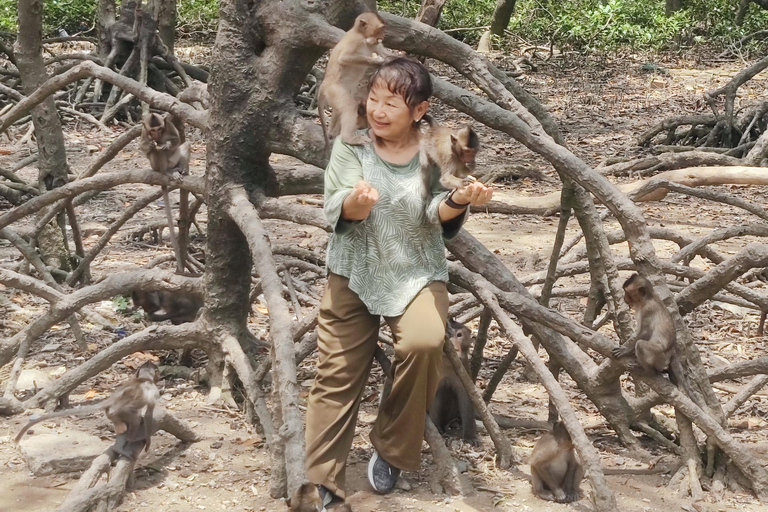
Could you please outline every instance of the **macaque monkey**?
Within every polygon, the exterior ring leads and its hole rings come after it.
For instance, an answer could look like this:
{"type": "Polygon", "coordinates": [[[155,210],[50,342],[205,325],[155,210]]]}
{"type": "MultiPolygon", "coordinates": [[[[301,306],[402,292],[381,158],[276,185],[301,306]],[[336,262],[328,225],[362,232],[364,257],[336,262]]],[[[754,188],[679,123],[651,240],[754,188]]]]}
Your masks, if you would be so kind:
{"type": "Polygon", "coordinates": [[[182,102],[189,104],[198,110],[205,110],[209,108],[209,96],[207,88],[207,83],[199,82],[194,82],[194,83],[182,91],[177,97],[182,102]]]}
{"type": "Polygon", "coordinates": [[[565,503],[573,502],[579,500],[579,487],[584,474],[582,466],[576,458],[571,437],[562,422],[558,421],[553,426],[552,431],[543,434],[536,443],[530,458],[530,468],[533,491],[536,496],[544,500],[565,503]]]}
{"type": "MultiPolygon", "coordinates": [[[[319,512],[324,510],[320,493],[318,489],[317,485],[308,482],[302,484],[286,502],[291,512],[319,512]]],[[[351,506],[347,503],[340,503],[331,509],[336,512],[352,512],[351,506]]]]}
{"type": "Polygon", "coordinates": [[[18,443],[28,429],[37,423],[59,417],[70,416],[82,416],[96,413],[103,410],[109,420],[113,423],[116,434],[122,438],[122,442],[115,442],[115,450],[122,455],[129,455],[119,450],[127,442],[133,442],[141,439],[145,441],[144,449],[148,450],[151,442],[153,409],[159,396],[159,391],[156,385],[159,375],[157,366],[151,362],[146,362],[137,370],[136,375],[120,386],[106,399],[96,404],[48,413],[29,421],[18,434],[13,442],[18,443]]]}
{"type": "Polygon", "coordinates": [[[630,355],[635,354],[638,362],[643,369],[650,373],[660,373],[668,369],[675,350],[676,334],[672,317],[662,302],[656,295],[652,285],[648,279],[635,273],[624,283],[623,288],[625,292],[624,300],[636,313],[636,333],[634,339],[613,350],[614,357],[619,358],[630,355]]]}
{"type": "MultiPolygon", "coordinates": [[[[474,446],[479,446],[480,442],[477,436],[476,429],[474,408],[467,392],[455,371],[446,354],[442,356],[443,376],[439,384],[434,401],[428,412],[431,419],[441,433],[445,432],[454,420],[461,420],[463,439],[474,446]]],[[[471,332],[465,325],[450,318],[446,326],[446,342],[451,343],[459,356],[465,368],[469,372],[469,351],[472,344],[471,332]]]]}
{"type": "Polygon", "coordinates": [[[203,300],[200,296],[177,291],[152,291],[134,290],[131,296],[135,308],[142,307],[151,321],[156,322],[169,320],[175,325],[194,321],[199,310],[203,305],[203,300]]]}
{"type": "Polygon", "coordinates": [[[432,182],[432,171],[431,164],[436,164],[440,171],[440,184],[447,189],[455,189],[469,184],[476,180],[471,175],[475,167],[475,158],[480,146],[478,137],[469,125],[455,131],[440,125],[428,114],[421,118],[429,125],[421,137],[420,160],[425,199],[430,197],[432,182]]]}
{"type": "MultiPolygon", "coordinates": [[[[155,171],[170,175],[179,180],[181,176],[187,174],[190,157],[190,145],[185,139],[183,124],[181,120],[170,114],[163,116],[156,113],[151,113],[144,117],[142,127],[142,133],[139,145],[140,150],[147,156],[151,168],[155,171]]],[[[174,249],[177,261],[177,272],[183,272],[185,267],[186,244],[180,244],[174,231],[174,221],[167,187],[163,186],[162,190],[171,241],[174,249]]],[[[180,190],[180,212],[188,212],[188,191],[180,190]]]]}
{"type": "Polygon", "coordinates": [[[327,147],[331,138],[340,134],[343,141],[348,144],[360,145],[371,141],[367,136],[356,135],[355,131],[368,125],[364,115],[364,107],[367,96],[368,80],[373,71],[373,67],[382,63],[388,58],[395,55],[381,45],[384,36],[385,24],[378,14],[371,12],[364,12],[356,18],[353,28],[348,31],[336,45],[331,52],[325,73],[325,77],[318,91],[317,105],[327,147]],[[330,127],[326,128],[325,109],[329,105],[333,110],[330,127]]]}

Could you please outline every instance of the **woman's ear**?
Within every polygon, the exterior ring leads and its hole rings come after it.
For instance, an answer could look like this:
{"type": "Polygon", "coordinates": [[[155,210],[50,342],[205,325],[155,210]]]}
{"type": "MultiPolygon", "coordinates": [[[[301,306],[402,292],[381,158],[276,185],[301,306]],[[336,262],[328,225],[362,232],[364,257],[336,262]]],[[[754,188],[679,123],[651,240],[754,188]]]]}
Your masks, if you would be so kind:
{"type": "Polygon", "coordinates": [[[429,101],[423,101],[414,108],[413,116],[415,121],[420,121],[427,112],[429,107],[429,101]]]}

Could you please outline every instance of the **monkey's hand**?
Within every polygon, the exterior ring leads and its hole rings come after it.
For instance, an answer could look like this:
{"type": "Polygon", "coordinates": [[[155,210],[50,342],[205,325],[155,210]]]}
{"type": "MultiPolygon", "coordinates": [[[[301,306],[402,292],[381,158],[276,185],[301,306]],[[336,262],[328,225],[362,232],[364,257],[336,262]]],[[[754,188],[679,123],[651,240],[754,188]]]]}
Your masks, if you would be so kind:
{"type": "Polygon", "coordinates": [[[627,343],[627,344],[617,347],[612,350],[613,357],[617,359],[628,356],[634,352],[634,348],[633,348],[631,343],[627,343]]]}
{"type": "Polygon", "coordinates": [[[479,438],[475,437],[476,438],[465,439],[464,441],[474,447],[478,447],[481,446],[481,442],[479,438]]]}

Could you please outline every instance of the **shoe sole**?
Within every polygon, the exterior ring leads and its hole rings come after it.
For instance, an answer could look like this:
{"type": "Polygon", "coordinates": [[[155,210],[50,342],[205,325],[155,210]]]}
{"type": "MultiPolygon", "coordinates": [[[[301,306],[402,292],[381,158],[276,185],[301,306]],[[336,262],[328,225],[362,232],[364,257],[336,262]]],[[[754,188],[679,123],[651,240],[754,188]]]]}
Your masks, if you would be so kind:
{"type": "Polygon", "coordinates": [[[369,462],[367,470],[367,474],[369,482],[375,492],[379,493],[380,491],[376,487],[374,482],[373,473],[373,469],[375,462],[379,457],[378,452],[374,450],[374,452],[369,462]]]}

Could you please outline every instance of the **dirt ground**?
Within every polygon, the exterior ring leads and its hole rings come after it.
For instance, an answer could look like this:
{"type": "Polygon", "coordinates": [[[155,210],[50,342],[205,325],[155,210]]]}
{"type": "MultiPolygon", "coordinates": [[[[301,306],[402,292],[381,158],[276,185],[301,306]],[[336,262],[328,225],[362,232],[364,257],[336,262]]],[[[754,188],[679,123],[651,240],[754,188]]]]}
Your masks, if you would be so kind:
{"type": "MultiPolygon", "coordinates": [[[[634,142],[645,129],[671,115],[704,112],[701,92],[725,83],[741,67],[741,63],[656,58],[668,73],[642,71],[644,58],[546,64],[520,79],[527,89],[547,105],[562,127],[570,149],[592,166],[613,157],[630,158],[645,153],[634,142]]],[[[166,378],[161,403],[193,424],[204,440],[185,447],[165,432],[155,435],[151,452],[139,459],[135,486],[117,510],[187,511],[191,510],[284,511],[285,504],[268,496],[269,457],[261,437],[238,410],[205,403],[206,388],[190,380],[166,378]]],[[[586,498],[571,506],[543,502],[532,496],[526,464],[510,472],[494,468],[493,446],[484,429],[480,430],[482,446],[477,449],[453,439],[450,446],[477,492],[466,498],[435,496],[430,489],[431,457],[425,445],[421,472],[404,474],[405,487],[385,497],[372,494],[364,473],[371,448],[367,435],[375,418],[381,372],[375,367],[365,394],[348,469],[349,500],[356,511],[529,511],[590,510],[588,482],[581,486],[586,498]]],[[[520,277],[546,269],[558,217],[474,213],[465,228],[493,250],[520,277]]],[[[0,512],[41,512],[54,510],[72,488],[78,475],[33,476],[11,440],[26,420],[16,417],[0,421],[0,512]]],[[[708,367],[765,355],[764,338],[756,337],[758,312],[725,305],[707,304],[686,317],[708,367]]],[[[637,476],[621,475],[607,477],[622,511],[760,511],[765,509],[748,493],[727,490],[719,500],[709,493],[705,501],[694,504],[668,485],[671,474],[637,476]]],[[[507,193],[536,196],[559,189],[556,177],[545,161],[502,134],[480,128],[483,147],[477,167],[490,169],[524,164],[534,178],[509,179],[495,185],[507,193]]],[[[701,236],[714,228],[755,222],[744,211],[672,194],[662,202],[641,204],[649,224],[663,225],[691,236],[701,236]]],[[[167,244],[159,247],[148,239],[133,241],[128,235],[146,223],[163,217],[160,203],[151,205],[120,232],[93,265],[93,279],[138,267],[157,256],[172,251],[167,244]]],[[[546,420],[547,398],[542,386],[526,378],[522,362],[516,361],[507,373],[492,401],[493,412],[521,418],[546,420]]],[[[606,468],[646,467],[629,457],[614,435],[566,376],[562,382],[606,468]]],[[[767,393],[761,392],[746,403],[730,421],[731,431],[763,464],[768,463],[767,393]]],[[[49,333],[34,346],[27,366],[57,376],[84,360],[74,347],[66,323],[49,333]]],[[[44,311],[44,301],[0,286],[0,335],[8,337],[44,311]]],[[[81,221],[106,226],[150,187],[135,185],[104,193],[80,210],[81,221]]],[[[71,165],[79,173],[110,141],[86,124],[69,122],[66,135],[71,165]]],[[[83,324],[92,352],[144,327],[144,323],[116,309],[117,302],[104,302],[98,310],[117,324],[114,332],[83,324]]],[[[320,229],[267,222],[273,243],[291,243],[322,252],[327,236],[320,229]]],[[[144,355],[138,355],[78,388],[70,397],[74,404],[91,395],[101,396],[129,374],[131,366],[144,355]]],[[[492,330],[480,382],[483,388],[510,345],[492,330]]],[[[106,419],[96,417],[43,424],[54,431],[75,427],[111,439],[106,419]]],[[[146,166],[134,142],[103,170],[107,172],[146,166]]],[[[539,432],[519,429],[506,431],[522,461],[528,458],[539,432]]],[[[14,144],[21,134],[14,141],[2,140],[0,166],[9,167],[30,154],[28,147],[14,144]]],[[[767,76],[758,76],[745,87],[740,101],[747,102],[766,97],[767,76]]],[[[584,302],[578,298],[554,298],[551,306],[577,319],[583,314],[584,302]]],[[[304,399],[314,377],[314,358],[304,361],[298,373],[304,399]]],[[[192,173],[204,173],[205,145],[195,133],[192,173]]],[[[254,306],[251,328],[258,337],[266,334],[263,302],[254,306]]],[[[0,265],[11,267],[19,262],[18,253],[6,242],[0,240],[0,265]]],[[[766,191],[757,187],[723,187],[763,204],[766,191]]],[[[434,102],[439,119],[459,122],[466,118],[434,102]]],[[[727,381],[715,388],[725,402],[741,384],[727,381]]],[[[752,239],[717,244],[722,253],[732,254],[752,239]]],[[[583,277],[559,280],[555,291],[588,282],[583,277]]],[[[657,242],[657,251],[668,256],[676,250],[673,244],[657,242]]],[[[464,80],[438,66],[436,72],[466,86],[464,80]]],[[[193,231],[193,249],[202,251],[205,242],[193,231]]],[[[645,438],[646,447],[659,457],[666,453],[645,438]]],[[[35,182],[35,168],[22,169],[21,176],[35,182]]],[[[174,363],[177,354],[155,354],[165,363],[174,363]]],[[[317,296],[320,284],[311,282],[305,293],[317,296]]],[[[576,222],[571,222],[566,241],[576,234],[576,222]]],[[[660,407],[661,416],[674,417],[671,408],[660,407]]],[[[615,246],[616,255],[626,256],[626,246],[615,246]]],[[[706,270],[707,263],[698,258],[693,265],[706,270]]],[[[619,228],[614,221],[606,221],[608,229],[619,228]]],[[[205,211],[197,219],[205,226],[205,211]]],[[[612,335],[610,324],[601,330],[612,335]]]]}

